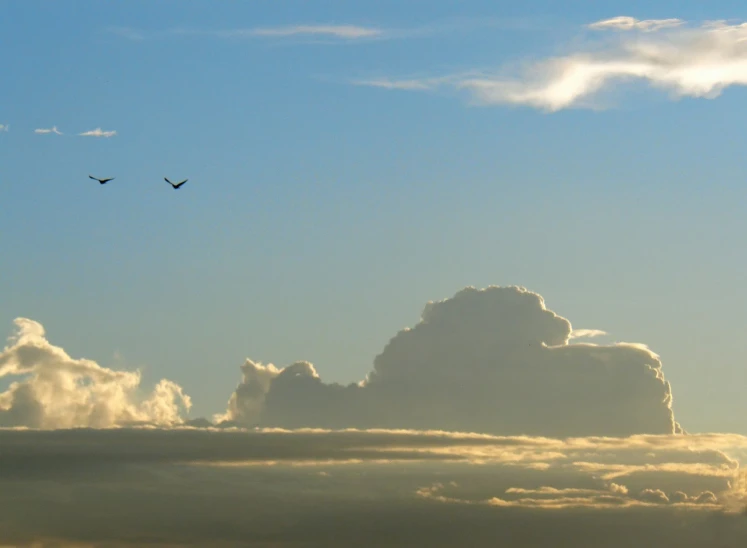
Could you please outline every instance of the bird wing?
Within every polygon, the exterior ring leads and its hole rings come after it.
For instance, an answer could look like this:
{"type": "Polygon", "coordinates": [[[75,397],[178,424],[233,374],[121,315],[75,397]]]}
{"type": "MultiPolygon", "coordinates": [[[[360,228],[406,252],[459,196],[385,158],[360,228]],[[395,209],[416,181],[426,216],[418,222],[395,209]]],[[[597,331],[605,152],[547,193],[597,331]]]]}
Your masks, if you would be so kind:
{"type": "Polygon", "coordinates": [[[97,179],[97,178],[90,175],[89,174],[89,178],[93,180],[99,181],[99,179],[97,179]]]}
{"type": "Polygon", "coordinates": [[[188,179],[186,179],[180,182],[173,186],[175,186],[175,188],[181,187],[180,186],[187,182],[188,179]]]}
{"type": "Polygon", "coordinates": [[[101,183],[105,183],[110,181],[115,179],[114,178],[113,176],[112,178],[108,178],[100,180],[101,183]]]}
{"type": "Polygon", "coordinates": [[[168,183],[173,186],[173,184],[168,178],[164,177],[164,180],[168,183]]]}

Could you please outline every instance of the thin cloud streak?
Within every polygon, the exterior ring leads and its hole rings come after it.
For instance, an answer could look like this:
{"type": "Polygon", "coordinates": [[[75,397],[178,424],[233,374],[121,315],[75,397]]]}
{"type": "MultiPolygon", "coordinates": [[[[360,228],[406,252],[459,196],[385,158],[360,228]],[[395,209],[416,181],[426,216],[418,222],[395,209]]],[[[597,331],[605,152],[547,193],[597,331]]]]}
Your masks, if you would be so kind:
{"type": "Polygon", "coordinates": [[[51,128],[42,128],[36,129],[33,131],[37,134],[49,134],[64,135],[57,129],[56,125],[51,128]]]}
{"type": "Polygon", "coordinates": [[[383,31],[379,29],[350,25],[297,25],[293,26],[289,26],[269,28],[259,28],[251,30],[250,33],[255,36],[279,37],[283,37],[303,35],[321,35],[344,39],[355,39],[372,37],[381,35],[383,31]]]}
{"type": "Polygon", "coordinates": [[[595,329],[574,329],[570,335],[570,339],[583,338],[590,338],[607,335],[606,331],[595,329]]]}
{"type": "Polygon", "coordinates": [[[593,23],[587,26],[593,30],[622,30],[626,31],[633,30],[639,30],[645,32],[651,32],[666,28],[678,27],[684,24],[684,21],[677,18],[645,20],[638,20],[629,16],[619,16],[593,23]]]}
{"type": "Polygon", "coordinates": [[[684,27],[675,19],[639,21],[633,18],[619,17],[590,24],[595,29],[610,28],[645,31],[626,33],[610,46],[602,48],[594,42],[569,55],[544,59],[530,65],[517,77],[509,78],[485,72],[471,76],[443,76],[435,78],[379,79],[351,83],[395,90],[434,91],[442,88],[466,93],[471,104],[484,106],[515,105],[527,106],[550,112],[571,108],[602,108],[597,96],[615,84],[641,82],[653,88],[669,92],[672,99],[687,97],[715,99],[729,86],[747,86],[747,23],[729,24],[723,21],[709,21],[694,27],[684,27]]]}
{"type": "Polygon", "coordinates": [[[150,32],[128,27],[108,27],[106,31],[130,40],[137,41],[167,36],[203,36],[224,39],[297,39],[305,39],[302,43],[323,43],[360,42],[419,38],[474,30],[480,28],[487,28],[522,31],[543,30],[548,24],[541,25],[533,20],[514,18],[498,18],[484,17],[480,18],[460,17],[448,19],[410,28],[384,28],[351,24],[319,24],[307,23],[260,27],[225,29],[216,29],[174,28],[150,32]]]}
{"type": "Polygon", "coordinates": [[[96,129],[77,134],[81,136],[99,137],[108,138],[117,135],[117,133],[115,130],[109,131],[104,131],[100,128],[96,128],[96,129]]]}

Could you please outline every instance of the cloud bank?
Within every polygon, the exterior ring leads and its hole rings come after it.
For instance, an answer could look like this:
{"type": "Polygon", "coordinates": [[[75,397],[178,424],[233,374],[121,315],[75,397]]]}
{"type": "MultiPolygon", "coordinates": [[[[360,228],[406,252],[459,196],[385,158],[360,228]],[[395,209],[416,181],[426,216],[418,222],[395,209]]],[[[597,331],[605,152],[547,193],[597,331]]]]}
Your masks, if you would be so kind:
{"type": "Polygon", "coordinates": [[[672,98],[690,97],[715,99],[728,87],[747,85],[747,23],[731,24],[721,21],[710,21],[694,26],[688,26],[678,19],[650,20],[640,21],[628,16],[621,16],[588,25],[595,30],[628,30],[612,43],[588,42],[576,51],[564,56],[548,58],[526,65],[521,73],[513,78],[504,76],[505,70],[495,74],[474,71],[465,75],[450,75],[433,78],[398,79],[384,78],[354,81],[355,84],[402,90],[433,91],[444,89],[467,94],[472,103],[482,105],[524,105],[551,112],[573,107],[602,108],[601,94],[617,85],[639,82],[669,93],[672,98]]]}
{"type": "MultiPolygon", "coordinates": [[[[519,287],[492,287],[482,290],[467,287],[448,300],[428,303],[417,326],[400,331],[375,359],[373,369],[364,381],[346,386],[323,383],[312,364],[300,361],[283,368],[248,361],[241,367],[243,379],[229,401],[227,412],[216,420],[246,426],[355,428],[408,428],[482,432],[509,435],[572,436],[604,435],[621,436],[644,433],[665,434],[682,432],[673,415],[671,386],[665,379],[659,357],[644,345],[624,343],[607,345],[569,344],[574,333],[568,320],[547,309],[541,295],[519,287]]],[[[600,334],[594,330],[582,330],[581,335],[600,334]]]]}
{"type": "Polygon", "coordinates": [[[48,343],[42,324],[26,319],[17,319],[15,323],[17,330],[0,355],[0,378],[8,377],[17,378],[6,391],[0,393],[0,427],[21,426],[35,428],[104,427],[142,422],[156,424],[169,424],[181,422],[182,416],[191,406],[191,400],[176,383],[168,380],[161,380],[151,394],[143,397],[140,393],[140,372],[116,371],[102,367],[91,360],[71,358],[63,349],[48,343]]]}
{"type": "Polygon", "coordinates": [[[660,436],[566,439],[488,436],[475,434],[411,431],[248,430],[127,428],[44,431],[0,430],[0,502],[5,510],[0,525],[0,542],[21,546],[39,542],[52,546],[135,546],[146,542],[153,546],[496,546],[510,538],[512,546],[657,546],[661,547],[740,546],[747,538],[746,518],[739,514],[744,502],[743,475],[735,461],[725,453],[747,449],[747,438],[733,435],[660,436]]]}
{"type": "Polygon", "coordinates": [[[95,129],[84,132],[77,134],[80,136],[101,137],[108,138],[116,135],[118,133],[114,130],[110,131],[103,131],[100,127],[95,129]]]}
{"type": "Polygon", "coordinates": [[[139,372],[117,371],[74,357],[48,342],[41,324],[18,318],[15,332],[0,354],[0,377],[15,378],[0,400],[0,546],[65,548],[150,546],[239,547],[399,547],[496,546],[585,548],[743,546],[747,543],[747,476],[739,463],[747,454],[747,437],[735,434],[684,434],[673,418],[671,391],[658,357],[641,343],[577,344],[570,341],[604,333],[595,329],[574,330],[568,320],[547,309],[541,296],[520,287],[465,288],[449,299],[427,303],[419,323],[396,334],[374,361],[373,370],[363,382],[347,386],[322,383],[311,364],[302,361],[284,368],[247,362],[222,424],[184,420],[192,401],[177,384],[164,379],[149,393],[141,390],[139,372]]]}

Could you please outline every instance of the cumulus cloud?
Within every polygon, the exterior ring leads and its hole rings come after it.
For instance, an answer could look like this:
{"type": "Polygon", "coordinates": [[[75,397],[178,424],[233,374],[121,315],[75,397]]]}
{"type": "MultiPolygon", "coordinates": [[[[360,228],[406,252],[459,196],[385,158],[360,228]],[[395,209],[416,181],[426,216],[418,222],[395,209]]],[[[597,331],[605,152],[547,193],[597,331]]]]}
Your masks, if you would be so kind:
{"type": "Polygon", "coordinates": [[[98,128],[77,134],[81,136],[102,137],[107,138],[114,136],[118,133],[114,130],[110,131],[104,131],[100,128],[98,128]]]}
{"type": "Polygon", "coordinates": [[[618,16],[590,24],[588,27],[595,30],[623,30],[627,31],[634,30],[639,30],[645,32],[651,32],[666,28],[677,27],[683,25],[684,21],[674,18],[663,19],[641,20],[628,16],[618,16]]]}
{"type": "Polygon", "coordinates": [[[56,126],[51,127],[53,128],[42,128],[36,129],[33,131],[37,134],[53,134],[62,135],[62,133],[58,130],[56,126]]]}
{"type": "Polygon", "coordinates": [[[71,358],[63,349],[48,342],[42,325],[32,320],[21,318],[15,321],[16,331],[0,355],[0,377],[20,378],[12,382],[7,390],[0,393],[0,426],[23,426],[35,428],[63,428],[89,426],[100,427],[141,422],[160,424],[181,423],[183,413],[191,408],[191,400],[176,383],[165,379],[160,381],[151,394],[144,397],[140,395],[140,371],[117,371],[105,368],[90,360],[71,358]]]}
{"type": "Polygon", "coordinates": [[[457,545],[492,546],[511,538],[514,546],[619,546],[646,545],[667,547],[740,546],[747,538],[745,519],[727,502],[742,494],[734,489],[741,470],[726,453],[747,448],[747,438],[735,435],[651,436],[564,439],[494,436],[433,431],[349,430],[218,429],[133,427],[129,428],[56,430],[0,429],[0,504],[5,509],[0,524],[0,542],[16,546],[41,541],[66,545],[136,545],[146,539],[152,546],[452,546],[457,545]],[[632,466],[649,461],[651,470],[634,472],[613,483],[575,464],[581,459],[604,466],[632,466]],[[694,463],[724,469],[723,475],[705,475],[694,463]],[[545,459],[547,467],[536,467],[527,455],[545,459]]]}
{"type": "Polygon", "coordinates": [[[492,287],[482,290],[467,287],[448,300],[428,303],[417,326],[401,330],[374,360],[373,369],[364,381],[346,386],[323,383],[312,364],[300,361],[283,368],[247,360],[242,367],[242,380],[229,402],[227,412],[215,418],[230,424],[286,427],[373,428],[410,428],[553,436],[626,435],[641,433],[676,433],[682,430],[673,418],[671,385],[664,378],[660,358],[643,345],[623,343],[605,345],[569,344],[573,333],[570,322],[546,308],[542,296],[520,287],[492,287]]]}
{"type": "Polygon", "coordinates": [[[619,17],[596,23],[594,28],[622,28],[648,31],[641,33],[626,33],[612,44],[587,43],[568,55],[544,59],[525,66],[523,72],[515,77],[505,77],[505,70],[497,73],[480,72],[466,77],[461,75],[419,79],[400,79],[384,78],[355,83],[393,89],[432,91],[444,88],[467,93],[473,103],[484,105],[525,105],[551,112],[573,107],[601,108],[600,94],[617,84],[640,82],[668,92],[672,98],[691,97],[715,99],[729,86],[747,86],[747,23],[731,24],[721,21],[710,21],[697,26],[680,25],[678,20],[639,21],[633,18],[619,17]]]}

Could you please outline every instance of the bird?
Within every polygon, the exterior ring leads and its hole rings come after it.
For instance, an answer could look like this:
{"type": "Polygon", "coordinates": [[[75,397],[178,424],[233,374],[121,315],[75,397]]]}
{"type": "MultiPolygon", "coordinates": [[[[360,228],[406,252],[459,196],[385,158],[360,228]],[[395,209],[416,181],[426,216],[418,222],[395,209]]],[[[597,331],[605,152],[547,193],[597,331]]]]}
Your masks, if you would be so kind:
{"type": "Polygon", "coordinates": [[[102,185],[114,179],[114,177],[111,178],[99,179],[90,175],[89,176],[90,179],[98,181],[102,185]]]}
{"type": "Polygon", "coordinates": [[[178,189],[189,179],[186,179],[180,182],[175,184],[171,182],[168,178],[164,178],[164,180],[170,184],[174,189],[178,189]]]}

